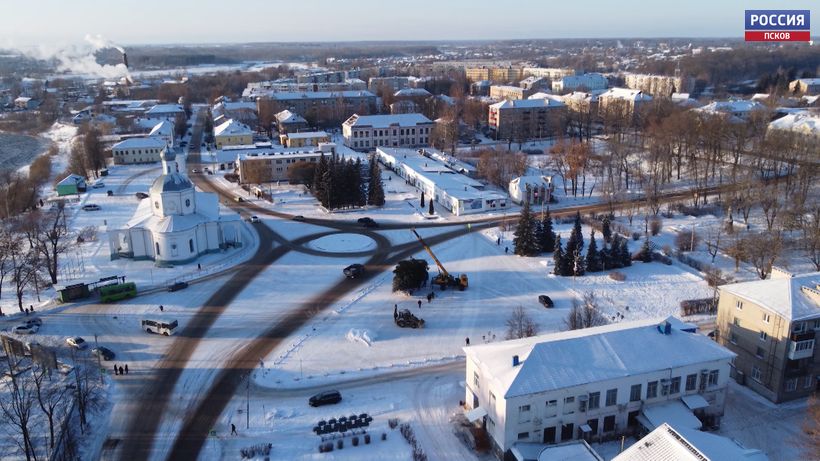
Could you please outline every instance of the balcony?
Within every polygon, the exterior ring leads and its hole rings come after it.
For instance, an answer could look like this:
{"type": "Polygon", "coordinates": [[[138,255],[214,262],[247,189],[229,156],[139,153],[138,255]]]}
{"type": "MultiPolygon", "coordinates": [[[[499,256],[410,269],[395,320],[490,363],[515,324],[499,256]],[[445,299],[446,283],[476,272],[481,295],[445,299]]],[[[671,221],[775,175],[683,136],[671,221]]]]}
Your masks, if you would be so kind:
{"type": "Polygon", "coordinates": [[[815,334],[814,330],[810,329],[804,332],[798,333],[795,332],[791,333],[790,340],[796,342],[810,340],[815,338],[815,334]]]}
{"type": "Polygon", "coordinates": [[[788,357],[791,360],[797,360],[811,357],[814,355],[815,339],[807,339],[809,340],[795,341],[793,340],[789,342],[788,357]]]}

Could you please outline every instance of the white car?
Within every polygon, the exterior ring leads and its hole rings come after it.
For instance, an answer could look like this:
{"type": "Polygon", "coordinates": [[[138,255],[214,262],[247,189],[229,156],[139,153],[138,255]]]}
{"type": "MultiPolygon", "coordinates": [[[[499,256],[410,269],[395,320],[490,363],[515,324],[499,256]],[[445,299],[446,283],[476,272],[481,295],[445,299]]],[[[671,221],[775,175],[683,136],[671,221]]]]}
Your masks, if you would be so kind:
{"type": "Polygon", "coordinates": [[[17,325],[17,326],[13,327],[12,332],[18,334],[33,334],[37,333],[39,329],[38,325],[34,324],[26,325],[28,324],[17,325]]]}
{"type": "Polygon", "coordinates": [[[66,343],[70,346],[81,350],[87,348],[88,346],[87,342],[84,339],[80,337],[70,337],[66,339],[66,343]]]}
{"type": "Polygon", "coordinates": [[[100,182],[97,182],[92,185],[92,188],[96,189],[100,189],[105,187],[105,186],[104,182],[100,182]]]}
{"type": "Polygon", "coordinates": [[[255,215],[254,215],[250,217],[250,222],[253,223],[259,223],[260,221],[259,217],[255,215]]]}

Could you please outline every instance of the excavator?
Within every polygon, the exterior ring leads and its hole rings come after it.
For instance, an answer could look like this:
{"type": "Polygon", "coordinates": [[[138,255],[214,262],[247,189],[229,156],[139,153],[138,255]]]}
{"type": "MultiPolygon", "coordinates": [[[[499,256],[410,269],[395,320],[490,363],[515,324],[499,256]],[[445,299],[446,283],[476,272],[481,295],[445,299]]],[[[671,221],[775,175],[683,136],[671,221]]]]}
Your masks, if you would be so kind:
{"type": "Polygon", "coordinates": [[[449,286],[457,287],[461,291],[465,290],[468,286],[468,278],[466,274],[462,274],[458,277],[453,276],[447,271],[428,245],[425,242],[415,229],[410,229],[424,248],[432,258],[436,264],[439,270],[439,274],[433,277],[432,283],[440,286],[442,290],[446,289],[449,286]]]}

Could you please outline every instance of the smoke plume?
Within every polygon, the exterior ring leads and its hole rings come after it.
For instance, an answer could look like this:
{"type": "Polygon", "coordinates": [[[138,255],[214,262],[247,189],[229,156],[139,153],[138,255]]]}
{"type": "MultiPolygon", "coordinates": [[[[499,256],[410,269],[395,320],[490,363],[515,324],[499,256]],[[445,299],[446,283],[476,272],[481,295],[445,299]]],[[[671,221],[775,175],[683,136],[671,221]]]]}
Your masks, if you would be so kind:
{"type": "Polygon", "coordinates": [[[116,49],[121,53],[126,53],[122,47],[99,35],[86,34],[84,42],[61,47],[51,47],[42,45],[34,48],[24,49],[15,49],[23,54],[36,59],[57,61],[57,71],[83,75],[91,75],[107,79],[130,78],[129,71],[125,65],[121,63],[114,65],[101,65],[96,61],[95,52],[102,49],[112,48],[116,49]]]}

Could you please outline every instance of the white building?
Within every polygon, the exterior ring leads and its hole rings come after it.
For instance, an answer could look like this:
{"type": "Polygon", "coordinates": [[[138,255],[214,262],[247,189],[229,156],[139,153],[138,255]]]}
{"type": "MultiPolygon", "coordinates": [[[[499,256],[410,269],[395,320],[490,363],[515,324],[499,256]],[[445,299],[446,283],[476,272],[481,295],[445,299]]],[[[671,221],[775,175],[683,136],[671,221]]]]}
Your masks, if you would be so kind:
{"type": "Polygon", "coordinates": [[[355,114],[348,119],[342,124],[344,143],[347,147],[359,150],[367,150],[378,147],[405,147],[428,146],[434,125],[433,121],[421,114],[406,114],[362,116],[355,114]]]}
{"type": "Polygon", "coordinates": [[[196,192],[193,184],[184,173],[184,166],[180,168],[173,152],[166,149],[162,153],[163,174],[156,179],[150,189],[148,198],[141,201],[133,217],[125,229],[115,230],[109,233],[109,247],[112,260],[120,257],[155,260],[158,264],[181,264],[193,261],[200,255],[242,245],[241,232],[241,221],[236,213],[220,214],[217,195],[212,193],[196,192]]]}
{"type": "Polygon", "coordinates": [[[664,422],[654,430],[618,455],[614,457],[612,461],[768,461],[768,457],[759,450],[746,448],[735,440],[702,431],[685,428],[673,427],[664,422]]]}
{"type": "Polygon", "coordinates": [[[820,113],[816,113],[807,111],[794,112],[769,123],[769,130],[781,130],[790,131],[812,137],[816,138],[820,138],[820,113]]]}
{"type": "Polygon", "coordinates": [[[175,134],[175,128],[174,124],[166,120],[163,120],[154,126],[149,133],[149,137],[157,138],[163,140],[168,148],[172,149],[174,148],[175,134]]]}
{"type": "Polygon", "coordinates": [[[549,444],[581,438],[592,440],[624,433],[631,429],[672,420],[699,429],[701,421],[716,425],[723,413],[731,362],[735,355],[705,336],[684,331],[673,325],[679,322],[645,320],[550,334],[522,339],[466,347],[466,402],[470,421],[485,418],[485,428],[497,451],[504,453],[516,442],[537,442],[549,444]]]}
{"type": "Polygon", "coordinates": [[[589,91],[606,89],[608,86],[608,80],[601,73],[588,73],[583,75],[567,76],[552,82],[552,91],[561,94],[578,90],[589,91]]]}
{"type": "Polygon", "coordinates": [[[508,191],[514,204],[522,204],[529,194],[529,203],[532,205],[545,203],[549,203],[554,189],[551,176],[528,176],[518,177],[511,180],[508,187],[508,191]]]}
{"type": "Polygon", "coordinates": [[[168,148],[166,141],[160,137],[141,137],[126,139],[112,146],[112,153],[114,164],[154,163],[160,160],[161,153],[168,148]]]}
{"type": "Polygon", "coordinates": [[[747,120],[752,113],[756,111],[761,111],[765,109],[764,105],[757,101],[747,100],[730,100],[726,101],[714,101],[700,108],[692,109],[701,114],[714,115],[719,115],[728,117],[730,121],[737,122],[747,120]]]}
{"type": "Polygon", "coordinates": [[[185,112],[182,106],[178,104],[158,104],[145,111],[144,116],[145,118],[158,121],[163,120],[174,121],[177,116],[184,116],[185,112]]]}
{"type": "Polygon", "coordinates": [[[457,172],[446,163],[439,160],[441,154],[433,149],[423,149],[393,148],[379,147],[376,151],[379,161],[426,195],[455,215],[473,214],[488,211],[506,210],[509,206],[509,199],[506,195],[493,191],[487,191],[482,183],[457,172]]]}

